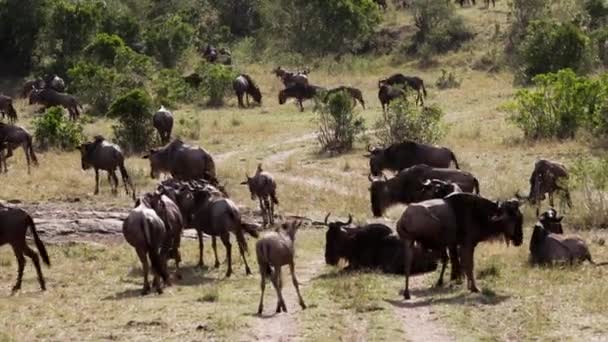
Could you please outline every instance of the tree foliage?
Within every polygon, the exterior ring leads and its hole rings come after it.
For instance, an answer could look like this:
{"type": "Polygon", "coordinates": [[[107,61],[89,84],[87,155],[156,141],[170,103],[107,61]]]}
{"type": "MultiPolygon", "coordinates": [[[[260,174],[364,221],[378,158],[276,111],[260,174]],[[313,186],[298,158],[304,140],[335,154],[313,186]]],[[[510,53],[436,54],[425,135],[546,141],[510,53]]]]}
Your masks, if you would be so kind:
{"type": "Polygon", "coordinates": [[[128,153],[136,153],[144,151],[153,145],[154,139],[154,130],[152,124],[153,110],[151,97],[144,89],[134,89],[116,100],[110,107],[108,114],[110,116],[118,118],[118,124],[114,125],[113,129],[116,140],[128,153]]]}
{"type": "Polygon", "coordinates": [[[43,149],[54,148],[58,148],[64,150],[72,150],[80,144],[84,139],[83,129],[80,124],[70,120],[64,115],[63,108],[59,107],[52,107],[47,110],[45,114],[33,121],[34,131],[34,135],[39,147],[43,149]]]}
{"type": "Polygon", "coordinates": [[[343,91],[330,95],[327,99],[327,103],[318,103],[317,106],[319,130],[317,136],[323,152],[341,153],[351,150],[356,138],[365,131],[365,124],[363,118],[353,111],[353,101],[350,95],[343,91]]]}

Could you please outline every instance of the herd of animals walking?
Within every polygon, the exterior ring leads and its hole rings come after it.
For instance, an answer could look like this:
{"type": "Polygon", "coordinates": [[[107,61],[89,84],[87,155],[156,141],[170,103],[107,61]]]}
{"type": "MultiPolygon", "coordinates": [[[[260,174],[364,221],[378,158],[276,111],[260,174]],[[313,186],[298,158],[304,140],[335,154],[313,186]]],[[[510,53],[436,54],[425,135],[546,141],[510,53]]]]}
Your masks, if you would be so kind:
{"type": "MultiPolygon", "coordinates": [[[[348,264],[347,270],[376,269],[385,272],[405,275],[404,299],[409,299],[409,275],[435,271],[441,261],[441,270],[437,285],[442,285],[448,259],[451,265],[451,280],[459,281],[464,271],[469,291],[479,292],[474,275],[474,250],[480,242],[501,239],[518,247],[523,243],[523,217],[520,207],[524,202],[535,206],[539,220],[534,227],[530,245],[530,261],[537,264],[570,263],[587,260],[593,263],[588,247],[581,238],[563,235],[560,217],[554,208],[554,194],[561,194],[565,205],[571,207],[567,169],[557,162],[541,159],[535,163],[529,180],[530,188],[528,195],[502,201],[492,201],[482,196],[483,183],[472,174],[460,169],[456,153],[450,149],[408,141],[384,147],[368,148],[371,211],[374,217],[382,217],[386,210],[397,203],[408,205],[392,228],[380,223],[354,226],[351,215],[347,222],[329,220],[331,213],[326,216],[325,262],[337,266],[342,259],[348,264]],[[551,208],[540,215],[540,204],[548,195],[551,208]],[[395,176],[387,179],[385,171],[395,172],[395,176]]],[[[279,205],[279,185],[261,163],[250,178],[249,174],[241,184],[248,187],[253,201],[258,200],[264,227],[276,227],[261,235],[257,225],[245,221],[238,207],[220,182],[212,155],[202,148],[189,145],[178,139],[171,140],[174,114],[162,106],[152,119],[164,146],[150,150],[143,158],[149,159],[151,178],[165,174],[171,177],[159,183],[156,189],[138,196],[127,170],[121,148],[98,135],[80,146],[82,170],[95,170],[95,194],[99,194],[99,170],[107,171],[112,193],[118,193],[119,181],[115,171],[120,171],[126,193],[136,202],[122,225],[125,240],[135,249],[143,268],[143,294],[150,293],[149,272],[153,274],[152,286],[159,294],[172,283],[167,264],[169,259],[175,260],[175,277],[180,278],[180,242],[183,229],[192,228],[197,231],[199,246],[198,266],[203,267],[204,234],[211,237],[215,268],[220,267],[216,243],[218,236],[226,250],[226,278],[232,275],[231,234],[235,236],[247,276],[252,273],[247,261],[248,245],[246,235],[257,238],[255,249],[261,280],[261,295],[258,313],[262,312],[266,279],[270,279],[278,295],[276,313],[287,310],[282,294],[281,267],[288,264],[301,307],[306,308],[295,273],[295,236],[303,221],[282,222],[275,226],[275,206],[279,205]]],[[[45,264],[50,265],[48,254],[38,234],[32,217],[22,209],[0,205],[0,245],[12,245],[18,264],[18,276],[12,292],[20,290],[26,255],[34,263],[42,291],[46,288],[38,256],[26,243],[26,232],[30,228],[37,249],[45,264]]],[[[308,70],[292,72],[279,67],[272,71],[286,86],[278,94],[280,104],[293,97],[303,111],[303,100],[318,98],[323,101],[333,92],[344,92],[365,108],[362,92],[356,88],[343,86],[328,90],[310,83],[308,70]]],[[[19,119],[9,96],[1,96],[0,109],[12,123],[0,123],[0,164],[7,173],[6,161],[20,145],[24,149],[29,173],[31,163],[38,164],[30,133],[13,123],[19,119]]],[[[45,80],[35,80],[26,84],[21,95],[46,107],[60,105],[66,107],[72,120],[78,120],[80,105],[74,96],[65,94],[65,82],[54,74],[45,80]]],[[[395,74],[378,82],[378,96],[384,111],[392,100],[406,95],[405,87],[416,91],[416,103],[423,105],[427,92],[421,78],[395,74]]],[[[240,74],[232,83],[240,107],[249,106],[249,96],[261,105],[262,93],[251,76],[240,74]]],[[[187,79],[196,79],[198,75],[192,74],[187,79]]]]}

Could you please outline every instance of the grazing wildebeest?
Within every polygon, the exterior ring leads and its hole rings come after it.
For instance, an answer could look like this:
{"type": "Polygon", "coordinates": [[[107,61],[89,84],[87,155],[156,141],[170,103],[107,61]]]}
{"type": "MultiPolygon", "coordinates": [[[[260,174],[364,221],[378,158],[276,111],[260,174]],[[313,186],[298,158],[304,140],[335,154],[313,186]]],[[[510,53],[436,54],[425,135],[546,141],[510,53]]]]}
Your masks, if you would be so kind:
{"type": "Polygon", "coordinates": [[[27,98],[29,97],[31,92],[36,89],[42,89],[45,87],[45,83],[43,79],[38,78],[38,79],[27,81],[23,86],[20,95],[21,98],[27,98]]]}
{"type": "Polygon", "coordinates": [[[117,194],[117,190],[119,182],[115,172],[119,170],[122,178],[126,193],[128,196],[130,187],[133,199],[135,199],[135,189],[124,164],[124,156],[119,146],[106,141],[104,137],[100,136],[96,136],[92,142],[88,142],[80,145],[81,159],[81,164],[83,171],[92,167],[95,172],[95,195],[99,194],[99,170],[103,170],[107,172],[113,194],[117,194]]]}
{"type": "MultiPolygon", "coordinates": [[[[229,277],[232,273],[232,267],[230,233],[231,231],[236,237],[239,251],[245,265],[247,275],[251,274],[245,255],[248,248],[244,233],[246,232],[252,236],[257,238],[258,234],[254,225],[243,222],[239,209],[233,201],[217,194],[218,192],[206,189],[195,189],[194,195],[195,209],[192,219],[192,226],[211,236],[219,236],[226,250],[226,258],[228,266],[226,277],[229,277]]],[[[201,255],[202,253],[202,243],[201,245],[201,255]]]]}
{"type": "MultiPolygon", "coordinates": [[[[349,270],[357,270],[362,268],[377,269],[387,273],[403,274],[404,270],[403,262],[405,257],[403,244],[388,226],[381,224],[368,224],[363,226],[349,227],[352,221],[352,215],[347,222],[338,221],[328,222],[330,214],[328,213],[324,221],[328,229],[326,233],[325,258],[326,264],[336,266],[341,259],[347,261],[349,270]]],[[[436,258],[430,253],[416,246],[414,262],[412,270],[414,274],[427,272],[435,270],[437,266],[436,258]]]]}
{"type": "Polygon", "coordinates": [[[18,117],[17,118],[17,113],[13,105],[13,101],[11,97],[3,95],[0,95],[0,114],[2,114],[2,116],[3,120],[6,116],[10,122],[14,122],[17,121],[18,117]]]}
{"type": "Polygon", "coordinates": [[[301,113],[304,111],[302,101],[312,99],[320,93],[320,92],[325,90],[324,88],[312,85],[305,85],[297,84],[292,86],[291,86],[284,89],[279,92],[279,104],[284,104],[288,98],[295,98],[299,105],[301,113]]]}
{"type": "Polygon", "coordinates": [[[151,149],[149,154],[142,157],[150,160],[151,173],[150,174],[151,178],[157,178],[162,173],[169,173],[173,177],[179,180],[204,179],[211,181],[216,180],[216,174],[214,161],[212,157],[208,152],[201,148],[188,145],[179,139],[176,139],[167,145],[161,148],[155,149],[151,149]]]}
{"type": "Polygon", "coordinates": [[[536,162],[529,181],[530,185],[530,190],[527,197],[523,197],[516,193],[517,198],[528,201],[533,205],[537,205],[536,212],[539,214],[541,202],[546,198],[545,194],[549,194],[549,202],[551,207],[554,207],[553,194],[558,191],[564,193],[566,204],[570,209],[572,205],[568,185],[569,174],[565,166],[557,162],[541,159],[536,162]]]}
{"type": "Polygon", "coordinates": [[[243,185],[248,185],[252,200],[259,199],[259,203],[264,225],[271,224],[269,225],[274,225],[274,204],[278,205],[279,203],[276,193],[276,188],[277,186],[273,176],[270,173],[263,171],[261,163],[259,164],[254,177],[249,177],[246,173],[246,180],[241,183],[243,185]]]}
{"type": "Polygon", "coordinates": [[[379,84],[379,88],[378,97],[380,102],[382,106],[383,112],[386,112],[390,103],[394,100],[400,98],[407,99],[406,97],[407,93],[403,89],[393,86],[386,84],[379,84]]]}
{"type": "Polygon", "coordinates": [[[190,75],[183,77],[183,80],[189,85],[194,88],[198,89],[203,80],[201,76],[197,73],[191,73],[190,75]]]}
{"type": "Polygon", "coordinates": [[[249,96],[250,94],[256,103],[261,104],[262,99],[262,95],[259,88],[250,76],[246,74],[239,74],[233,82],[233,88],[236,94],[238,99],[238,103],[239,107],[245,107],[243,100],[243,95],[245,95],[247,106],[249,108],[249,96]]]}
{"type": "Polygon", "coordinates": [[[346,92],[353,100],[355,106],[357,102],[358,101],[361,105],[365,110],[365,102],[364,102],[361,90],[358,89],[353,87],[344,86],[340,86],[340,87],[333,88],[327,91],[324,98],[324,100],[326,103],[330,95],[340,92],[346,92]]]}
{"type": "Polygon", "coordinates": [[[479,182],[473,175],[465,171],[455,169],[433,168],[424,164],[420,164],[400,171],[395,177],[389,179],[383,178],[375,178],[370,175],[369,179],[371,183],[370,192],[370,199],[372,211],[374,216],[378,217],[382,216],[385,210],[396,203],[406,204],[418,202],[426,199],[422,190],[425,181],[429,179],[437,179],[445,181],[450,181],[457,184],[462,191],[470,193],[474,192],[479,195],[479,182]]]}
{"type": "Polygon", "coordinates": [[[159,294],[163,292],[159,277],[162,278],[166,285],[170,285],[166,262],[169,244],[167,240],[168,233],[162,220],[151,207],[144,197],[137,202],[137,207],[132,210],[123,223],[123,234],[126,240],[135,250],[142,264],[144,282],[142,295],[147,295],[150,291],[150,285],[148,281],[149,265],[150,263],[154,275],[153,284],[159,294]]]}
{"type": "Polygon", "coordinates": [[[32,163],[36,166],[39,164],[35,153],[33,147],[32,137],[24,128],[17,126],[0,122],[0,144],[3,144],[7,150],[7,154],[3,157],[6,159],[10,158],[13,154],[13,150],[21,146],[23,149],[26,157],[28,169],[28,175],[30,172],[30,163],[32,163]]]}
{"type": "MultiPolygon", "coordinates": [[[[519,209],[519,202],[515,200],[500,202],[494,202],[479,196],[466,193],[453,193],[443,199],[435,199],[409,205],[397,223],[398,234],[405,243],[406,252],[405,265],[405,283],[404,298],[409,300],[409,280],[412,258],[412,245],[416,242],[420,243],[424,248],[442,252],[447,248],[452,252],[458,250],[460,259],[466,275],[468,289],[473,292],[478,292],[474,276],[474,252],[476,245],[480,242],[498,238],[502,236],[506,239],[511,240],[515,246],[521,246],[523,239],[523,216],[519,209]]],[[[447,261],[446,257],[442,256],[443,265],[438,284],[442,283],[443,275],[447,261]]],[[[454,254],[449,256],[454,260],[454,254]]]]}
{"type": "Polygon", "coordinates": [[[448,148],[419,143],[410,140],[406,140],[400,143],[395,143],[385,148],[381,147],[371,148],[371,145],[367,147],[369,154],[365,156],[370,158],[370,171],[373,176],[381,176],[384,169],[396,172],[415,165],[424,164],[438,168],[449,168],[452,162],[454,162],[455,168],[459,169],[458,162],[454,153],[448,148]]]}
{"type": "Polygon", "coordinates": [[[309,72],[308,70],[293,72],[287,71],[280,66],[272,70],[272,73],[277,77],[279,77],[286,88],[292,87],[296,85],[302,85],[304,86],[309,84],[308,80],[308,76],[309,72]]]}
{"type": "Polygon", "coordinates": [[[379,81],[379,84],[398,85],[406,86],[417,92],[416,104],[424,105],[424,99],[427,95],[423,80],[421,78],[414,76],[404,76],[403,74],[397,73],[385,79],[379,81]]]}
{"type": "Polygon", "coordinates": [[[26,233],[28,228],[30,228],[37,249],[44,263],[50,266],[49,256],[43,243],[39,237],[32,217],[22,209],[6,207],[0,205],[0,245],[9,244],[12,248],[18,263],[18,270],[17,281],[12,290],[13,293],[21,289],[23,273],[26,262],[24,255],[30,258],[35,266],[41,290],[46,290],[45,281],[41,269],[38,254],[29,247],[26,242],[26,233]]]}
{"type": "Polygon", "coordinates": [[[162,105],[159,110],[154,114],[153,119],[153,125],[157,131],[162,144],[167,144],[170,140],[172,130],[174,122],[173,114],[162,105]]]}
{"type": "Polygon", "coordinates": [[[29,101],[30,105],[35,104],[43,105],[43,110],[53,106],[62,106],[68,110],[70,119],[75,120],[79,118],[82,107],[74,96],[67,94],[58,92],[52,89],[44,88],[46,89],[34,89],[30,94],[29,101]]]}
{"type": "Polygon", "coordinates": [[[290,271],[292,278],[292,282],[296,290],[301,308],[306,310],[306,306],[300,293],[298,281],[295,274],[295,247],[294,245],[296,232],[301,225],[303,221],[295,221],[290,223],[285,223],[275,231],[266,233],[256,242],[256,252],[261,278],[261,291],[260,302],[258,308],[258,314],[261,315],[263,310],[263,301],[266,282],[266,278],[270,278],[278,297],[276,313],[287,312],[286,306],[282,294],[282,288],[281,269],[283,265],[289,265],[290,271]]]}

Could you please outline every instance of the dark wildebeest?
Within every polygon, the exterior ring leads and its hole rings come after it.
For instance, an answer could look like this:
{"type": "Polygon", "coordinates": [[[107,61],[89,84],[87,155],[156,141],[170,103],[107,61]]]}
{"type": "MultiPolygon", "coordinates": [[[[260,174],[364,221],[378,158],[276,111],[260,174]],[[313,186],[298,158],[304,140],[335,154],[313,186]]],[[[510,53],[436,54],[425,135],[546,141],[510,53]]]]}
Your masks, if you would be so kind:
{"type": "Polygon", "coordinates": [[[82,107],[74,96],[67,94],[58,92],[52,89],[44,88],[46,89],[35,89],[30,94],[29,101],[30,105],[35,104],[43,105],[43,110],[53,106],[61,106],[67,109],[69,113],[70,119],[75,120],[79,118],[82,107]]]}
{"type": "MultiPolygon", "coordinates": [[[[475,6],[476,4],[476,0],[455,0],[455,2],[460,4],[461,7],[464,7],[465,4],[467,4],[475,6]]],[[[487,1],[489,0],[485,0],[487,1]]],[[[449,0],[448,1],[449,3],[449,0]]]]}
{"type": "Polygon", "coordinates": [[[272,73],[277,77],[279,77],[286,88],[292,87],[296,85],[300,85],[304,86],[309,85],[308,78],[309,71],[307,70],[292,72],[285,70],[280,66],[272,70],[272,73]]]}
{"type": "Polygon", "coordinates": [[[198,89],[203,80],[201,76],[197,73],[191,73],[190,75],[183,77],[183,80],[189,85],[194,88],[198,89]]]}
{"type": "Polygon", "coordinates": [[[386,79],[379,81],[379,85],[382,84],[395,85],[400,84],[398,85],[406,86],[412,89],[417,92],[416,104],[424,105],[424,99],[427,95],[423,80],[421,78],[414,76],[405,76],[402,74],[398,73],[393,75],[386,79]]]}
{"type": "MultiPolygon", "coordinates": [[[[520,246],[523,241],[523,216],[519,209],[519,202],[515,200],[496,203],[476,195],[464,193],[453,193],[443,199],[435,199],[409,205],[397,223],[398,234],[405,243],[406,252],[405,265],[405,283],[404,298],[409,300],[409,277],[411,268],[413,245],[415,241],[425,248],[444,253],[447,247],[450,251],[458,251],[467,279],[467,288],[473,292],[478,292],[474,276],[474,252],[476,245],[480,242],[501,237],[512,241],[515,246],[520,246]]],[[[442,268],[438,284],[441,284],[448,257],[442,255],[442,268]]],[[[454,259],[454,254],[449,256],[454,259]]]]}
{"type": "Polygon", "coordinates": [[[456,183],[463,192],[479,194],[479,182],[473,175],[465,171],[455,169],[433,168],[424,164],[420,164],[400,171],[395,177],[388,179],[384,177],[374,178],[370,175],[369,179],[371,183],[370,192],[370,199],[373,216],[378,217],[382,216],[386,209],[397,203],[406,204],[418,202],[429,199],[424,197],[423,187],[426,180],[431,179],[437,179],[456,183]]]}
{"type": "Polygon", "coordinates": [[[379,83],[379,87],[378,96],[380,102],[384,113],[387,111],[391,102],[396,99],[401,98],[407,100],[406,96],[407,94],[403,89],[383,83],[379,83]]]}
{"type": "Polygon", "coordinates": [[[344,92],[350,96],[353,100],[353,105],[356,105],[357,101],[361,104],[364,110],[365,108],[365,104],[361,90],[358,89],[353,87],[344,86],[340,86],[340,87],[333,88],[327,91],[324,98],[324,100],[326,103],[330,95],[340,92],[344,92]]]}
{"type": "Polygon", "coordinates": [[[201,148],[188,145],[179,139],[176,139],[167,145],[161,148],[155,149],[151,149],[149,154],[142,157],[150,160],[151,174],[151,178],[157,178],[162,173],[168,173],[178,180],[205,179],[211,181],[216,181],[216,174],[214,161],[212,157],[208,152],[201,148]]]}
{"type": "Polygon", "coordinates": [[[147,295],[150,291],[150,286],[148,281],[149,263],[150,263],[154,275],[153,284],[159,294],[163,292],[160,282],[159,277],[161,277],[166,285],[170,285],[166,262],[169,244],[166,239],[168,234],[162,220],[146,201],[143,197],[137,202],[137,207],[133,209],[123,223],[123,234],[126,240],[135,250],[142,264],[144,281],[142,295],[147,295]]]}
{"type": "Polygon", "coordinates": [[[66,89],[64,80],[56,74],[52,74],[47,77],[44,82],[45,82],[45,88],[54,90],[57,92],[61,93],[65,92],[65,88],[66,89]]]}
{"type": "Polygon", "coordinates": [[[263,171],[261,163],[259,164],[254,177],[249,177],[246,173],[246,180],[241,183],[243,185],[248,185],[252,200],[259,199],[259,203],[264,225],[271,224],[269,225],[274,225],[274,204],[278,205],[279,203],[276,193],[276,183],[273,177],[270,173],[263,171]]]}
{"type": "Polygon", "coordinates": [[[437,179],[428,179],[423,182],[421,190],[421,195],[424,200],[443,198],[447,196],[452,193],[456,193],[463,192],[459,185],[450,181],[445,181],[437,179]]]}
{"type": "Polygon", "coordinates": [[[312,85],[304,85],[296,84],[280,91],[278,96],[279,100],[279,104],[284,104],[288,98],[295,98],[299,105],[301,113],[304,111],[302,101],[312,99],[320,93],[320,92],[325,90],[324,88],[312,85]]]}
{"type": "Polygon", "coordinates": [[[174,123],[173,114],[169,111],[162,105],[159,110],[154,114],[153,119],[153,125],[157,131],[162,144],[166,144],[170,141],[172,129],[174,123]]]}
{"type": "Polygon", "coordinates": [[[28,169],[28,175],[30,172],[30,163],[32,163],[36,166],[39,164],[35,153],[33,147],[32,137],[24,128],[17,126],[0,122],[0,142],[7,150],[7,154],[3,157],[6,159],[10,158],[13,154],[13,150],[21,146],[23,149],[26,157],[28,169]]]}
{"type": "Polygon", "coordinates": [[[43,243],[39,237],[32,217],[22,209],[6,207],[0,205],[0,246],[7,244],[11,245],[18,264],[18,270],[17,281],[12,290],[13,293],[21,289],[23,273],[26,262],[24,255],[30,258],[34,264],[37,274],[40,287],[43,291],[46,290],[45,281],[41,269],[37,253],[30,248],[26,242],[26,233],[28,228],[30,228],[37,249],[44,263],[50,266],[49,256],[43,243]]]}
{"type": "MultiPolygon", "coordinates": [[[[371,224],[355,227],[349,227],[352,221],[352,215],[347,222],[336,221],[328,222],[330,214],[328,213],[324,221],[328,229],[326,233],[325,258],[326,264],[336,266],[341,259],[347,261],[349,270],[356,270],[364,268],[381,270],[387,273],[403,274],[404,268],[403,263],[405,254],[403,244],[388,226],[381,224],[371,224]]],[[[435,270],[437,266],[436,257],[417,246],[415,252],[414,262],[412,270],[414,274],[427,272],[435,270]]]]}
{"type": "Polygon", "coordinates": [[[96,136],[92,142],[88,142],[80,145],[81,159],[81,164],[83,171],[94,167],[95,175],[95,195],[99,194],[99,170],[103,170],[107,172],[113,194],[117,194],[117,190],[119,183],[116,173],[117,168],[120,171],[127,196],[131,187],[132,197],[135,200],[135,189],[124,164],[124,156],[119,146],[106,141],[104,137],[100,136],[96,136]]]}
{"type": "Polygon", "coordinates": [[[217,194],[217,192],[207,189],[195,189],[194,197],[195,209],[192,219],[192,226],[211,236],[219,236],[226,250],[226,258],[228,266],[226,277],[229,277],[232,273],[232,266],[230,234],[231,231],[236,237],[239,251],[245,265],[247,275],[251,274],[245,255],[248,248],[244,233],[246,232],[252,236],[257,238],[258,234],[254,225],[243,222],[239,209],[233,201],[217,194]]]}
{"type": "Polygon", "coordinates": [[[301,225],[303,221],[295,221],[290,223],[285,223],[274,232],[265,233],[263,237],[256,242],[256,254],[261,277],[261,291],[260,302],[258,308],[258,315],[261,315],[263,310],[263,300],[266,282],[266,278],[270,278],[273,285],[277,293],[278,300],[276,309],[276,313],[287,312],[286,306],[282,294],[282,284],[281,269],[283,265],[289,265],[293,286],[294,284],[301,308],[306,310],[306,306],[300,293],[298,281],[295,274],[295,248],[294,243],[297,230],[301,225]]]}
{"type": "Polygon", "coordinates": [[[420,164],[424,164],[438,168],[449,168],[452,162],[454,162],[455,168],[459,169],[458,162],[454,153],[448,148],[419,143],[410,140],[406,140],[400,143],[395,143],[386,148],[378,147],[372,149],[370,145],[367,147],[369,154],[365,156],[370,158],[370,171],[373,176],[381,176],[384,169],[396,172],[400,171],[406,168],[420,164]]]}
{"type": "Polygon", "coordinates": [[[262,95],[259,88],[250,76],[246,74],[239,74],[233,82],[233,88],[235,92],[238,99],[238,104],[241,108],[245,107],[243,100],[243,95],[245,95],[247,106],[249,108],[249,95],[251,95],[254,101],[261,105],[262,95]]]}
{"type": "Polygon", "coordinates": [[[38,79],[27,81],[23,86],[20,95],[21,98],[28,98],[33,90],[38,89],[43,89],[45,86],[45,81],[39,78],[38,79]]]}
{"type": "Polygon", "coordinates": [[[212,63],[218,63],[226,65],[231,65],[231,55],[229,51],[225,48],[220,48],[219,50],[212,46],[208,44],[207,45],[203,53],[203,56],[207,62],[212,63]]]}
{"type": "Polygon", "coordinates": [[[516,193],[516,197],[522,200],[527,200],[533,205],[537,206],[536,210],[538,216],[540,209],[540,204],[546,197],[547,193],[549,196],[549,203],[552,208],[554,205],[553,194],[558,191],[564,193],[566,204],[570,209],[572,205],[568,185],[569,174],[565,166],[557,162],[541,159],[536,162],[529,181],[530,185],[530,190],[527,197],[523,197],[516,193]]]}
{"type": "Polygon", "coordinates": [[[13,101],[11,97],[3,95],[0,95],[0,112],[2,115],[3,120],[6,116],[8,118],[9,122],[13,122],[17,121],[18,118],[17,113],[13,105],[13,101]]]}

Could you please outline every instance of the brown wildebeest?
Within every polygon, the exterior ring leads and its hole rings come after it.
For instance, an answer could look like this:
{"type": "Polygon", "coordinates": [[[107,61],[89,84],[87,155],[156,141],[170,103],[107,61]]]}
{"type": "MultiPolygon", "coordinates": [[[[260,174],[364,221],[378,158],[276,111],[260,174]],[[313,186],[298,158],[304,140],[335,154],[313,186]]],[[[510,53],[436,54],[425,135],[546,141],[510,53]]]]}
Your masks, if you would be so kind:
{"type": "Polygon", "coordinates": [[[395,177],[389,179],[368,177],[371,183],[370,192],[370,199],[372,211],[375,217],[381,217],[386,209],[397,203],[406,204],[418,202],[426,199],[422,190],[425,181],[429,179],[437,179],[445,181],[450,181],[457,184],[462,191],[470,193],[474,192],[479,195],[479,182],[473,175],[465,171],[454,169],[433,168],[424,164],[420,164],[400,171],[395,177]]]}
{"type": "MultiPolygon", "coordinates": [[[[33,147],[32,137],[24,128],[17,126],[0,122],[0,144],[3,144],[7,150],[7,154],[3,157],[6,159],[10,158],[13,154],[13,150],[21,146],[23,149],[26,157],[28,169],[28,175],[30,172],[30,163],[32,163],[36,166],[39,164],[35,153],[33,147]]],[[[5,159],[3,163],[7,163],[5,159]]]]}
{"type": "Polygon", "coordinates": [[[309,85],[308,78],[309,70],[298,71],[296,72],[291,72],[282,68],[281,66],[280,66],[272,70],[272,73],[277,77],[279,77],[286,88],[292,87],[296,85],[300,85],[304,86],[309,85]]]}
{"type": "Polygon", "coordinates": [[[219,63],[225,65],[232,65],[231,55],[229,51],[225,48],[220,48],[219,50],[208,43],[203,53],[203,56],[207,62],[212,63],[219,63]]]}
{"type": "Polygon", "coordinates": [[[534,169],[530,177],[530,190],[527,197],[522,197],[517,192],[516,197],[521,200],[528,200],[532,205],[536,205],[537,217],[540,210],[541,203],[546,197],[548,193],[550,206],[554,208],[554,200],[553,196],[555,192],[559,192],[564,193],[566,205],[571,208],[572,204],[568,187],[569,174],[565,166],[557,162],[541,159],[536,162],[534,169]]]}
{"type": "Polygon", "coordinates": [[[364,110],[365,108],[365,104],[361,90],[358,89],[353,87],[344,86],[340,86],[340,87],[333,88],[327,91],[324,98],[324,100],[326,103],[330,95],[340,92],[346,92],[353,100],[355,106],[357,101],[361,104],[364,110]]]}
{"type": "Polygon", "coordinates": [[[295,98],[299,105],[301,112],[305,111],[304,110],[302,102],[305,100],[313,99],[319,92],[324,91],[324,88],[312,85],[304,85],[296,84],[280,91],[278,96],[279,100],[279,104],[284,104],[288,98],[295,98]]]}
{"type": "Polygon", "coordinates": [[[245,74],[240,74],[234,79],[233,84],[233,88],[237,96],[238,100],[238,104],[241,108],[245,107],[243,100],[243,95],[245,95],[247,106],[249,108],[249,96],[250,94],[256,103],[261,104],[262,99],[262,95],[259,88],[254,81],[249,75],[245,74]]]}
{"type": "Polygon", "coordinates": [[[95,195],[99,194],[99,170],[107,171],[113,194],[117,194],[117,190],[119,183],[116,173],[117,168],[120,171],[127,196],[131,187],[132,197],[135,200],[135,189],[124,164],[124,156],[119,146],[108,142],[101,136],[96,136],[94,141],[85,143],[80,145],[81,159],[81,164],[83,171],[94,167],[95,175],[95,195]]]}
{"type": "Polygon", "coordinates": [[[18,263],[18,273],[16,283],[12,289],[13,294],[21,289],[23,273],[26,262],[24,255],[30,258],[35,266],[41,290],[46,290],[45,281],[41,269],[38,254],[29,247],[26,242],[26,233],[28,228],[30,228],[37,249],[43,261],[46,265],[50,266],[49,256],[43,243],[39,237],[32,217],[22,209],[6,207],[0,205],[0,245],[9,244],[12,248],[18,263]]]}
{"type": "MultiPolygon", "coordinates": [[[[478,292],[474,276],[474,249],[479,242],[495,239],[501,236],[512,241],[515,246],[520,246],[523,241],[523,216],[519,209],[519,202],[515,200],[500,202],[494,202],[479,196],[466,193],[453,193],[443,199],[435,199],[409,205],[397,223],[398,234],[405,243],[406,252],[405,265],[405,283],[404,298],[409,300],[409,280],[412,258],[412,247],[414,242],[418,242],[425,248],[441,252],[447,248],[451,251],[459,250],[460,257],[467,279],[467,288],[473,292],[478,292]]],[[[439,284],[442,280],[447,258],[442,258],[443,264],[439,284]]],[[[449,257],[454,259],[454,254],[449,257]]]]}
{"type": "Polygon", "coordinates": [[[201,148],[188,145],[179,139],[176,139],[167,145],[161,148],[155,149],[151,149],[149,154],[142,157],[150,160],[151,174],[151,178],[157,178],[160,173],[169,173],[175,178],[179,180],[204,179],[212,181],[216,179],[215,165],[213,159],[209,153],[201,148]]]}
{"type": "Polygon", "coordinates": [[[397,73],[385,79],[379,81],[379,84],[398,85],[406,86],[417,92],[416,104],[424,105],[424,99],[427,95],[423,80],[421,78],[414,76],[404,76],[403,74],[397,73]]]}
{"type": "Polygon", "coordinates": [[[133,209],[123,223],[123,234],[126,240],[136,251],[142,265],[144,281],[142,295],[147,295],[150,291],[150,285],[148,281],[149,266],[150,264],[154,275],[153,284],[160,295],[163,291],[158,277],[162,278],[166,285],[170,285],[166,262],[169,245],[167,238],[168,233],[162,220],[151,207],[144,197],[137,202],[137,207],[133,209]]]}
{"type": "Polygon", "coordinates": [[[43,79],[40,78],[36,78],[38,79],[27,81],[23,86],[20,95],[21,98],[28,98],[33,90],[38,89],[42,89],[45,87],[45,83],[43,79]]]}
{"type": "Polygon", "coordinates": [[[58,92],[52,89],[44,88],[46,89],[34,89],[30,94],[29,101],[30,105],[39,104],[43,106],[43,109],[47,109],[54,106],[61,106],[67,109],[69,113],[70,119],[75,121],[79,118],[82,107],[74,96],[67,94],[58,92]]]}
{"type": "Polygon", "coordinates": [[[406,95],[408,94],[402,89],[397,87],[382,83],[380,83],[379,86],[378,98],[382,106],[383,112],[387,111],[391,102],[396,99],[401,98],[407,101],[406,95]]]}
{"type": "Polygon", "coordinates": [[[290,271],[292,278],[292,282],[296,290],[301,308],[306,310],[306,306],[300,293],[298,281],[295,274],[295,248],[294,243],[297,230],[301,225],[303,221],[296,221],[289,223],[285,223],[275,231],[266,233],[263,237],[258,240],[256,244],[256,252],[261,278],[261,291],[260,302],[258,308],[258,315],[262,315],[264,294],[266,282],[266,277],[270,279],[277,293],[278,300],[277,304],[276,313],[287,312],[286,306],[282,294],[282,288],[281,269],[283,265],[289,265],[290,271]]]}
{"type": "Polygon", "coordinates": [[[259,204],[263,219],[264,225],[271,224],[269,225],[274,225],[274,204],[278,205],[279,203],[276,193],[276,183],[273,177],[270,173],[263,171],[261,163],[259,164],[254,177],[249,177],[246,173],[246,180],[241,183],[241,185],[248,185],[252,200],[259,199],[259,204]]]}
{"type": "MultiPolygon", "coordinates": [[[[245,253],[248,249],[246,240],[244,234],[246,232],[252,236],[257,238],[258,234],[254,225],[243,222],[239,209],[233,201],[217,194],[216,190],[212,190],[208,188],[202,189],[195,189],[194,198],[196,208],[191,223],[195,228],[211,236],[219,236],[226,249],[226,258],[228,266],[226,277],[229,277],[232,273],[232,267],[230,233],[231,231],[236,237],[239,251],[245,265],[247,275],[252,274],[246,260],[245,253]]],[[[202,253],[202,243],[201,245],[201,255],[202,253]]]]}
{"type": "Polygon", "coordinates": [[[166,144],[170,141],[172,129],[174,123],[173,114],[169,111],[162,105],[159,110],[154,114],[153,119],[153,125],[157,131],[162,144],[166,144]]]}
{"type": "Polygon", "coordinates": [[[11,97],[3,95],[0,94],[0,112],[2,115],[3,120],[6,116],[11,123],[17,121],[18,118],[17,113],[13,105],[13,101],[11,97]]]}
{"type": "Polygon", "coordinates": [[[383,170],[388,170],[396,172],[420,164],[425,164],[437,168],[450,168],[452,161],[457,169],[459,169],[458,161],[454,153],[448,148],[419,143],[410,140],[406,140],[400,143],[395,143],[385,148],[381,147],[371,148],[371,145],[367,148],[369,153],[365,156],[370,158],[370,171],[373,176],[381,176],[383,170]]]}

